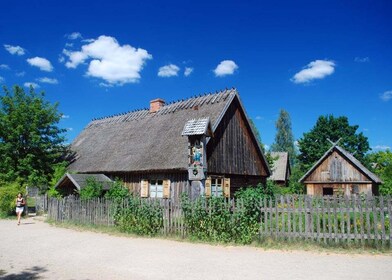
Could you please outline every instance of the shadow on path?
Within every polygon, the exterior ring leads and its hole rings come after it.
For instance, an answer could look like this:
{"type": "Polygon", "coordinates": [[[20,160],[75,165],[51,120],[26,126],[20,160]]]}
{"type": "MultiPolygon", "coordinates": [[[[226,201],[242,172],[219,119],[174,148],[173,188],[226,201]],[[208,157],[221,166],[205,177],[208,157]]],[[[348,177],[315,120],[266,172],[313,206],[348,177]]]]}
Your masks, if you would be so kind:
{"type": "Polygon", "coordinates": [[[6,275],[4,270],[0,270],[0,280],[30,280],[39,279],[41,278],[39,274],[47,271],[47,269],[43,267],[38,266],[34,266],[34,267],[27,269],[26,270],[19,273],[14,273],[6,275]]]}

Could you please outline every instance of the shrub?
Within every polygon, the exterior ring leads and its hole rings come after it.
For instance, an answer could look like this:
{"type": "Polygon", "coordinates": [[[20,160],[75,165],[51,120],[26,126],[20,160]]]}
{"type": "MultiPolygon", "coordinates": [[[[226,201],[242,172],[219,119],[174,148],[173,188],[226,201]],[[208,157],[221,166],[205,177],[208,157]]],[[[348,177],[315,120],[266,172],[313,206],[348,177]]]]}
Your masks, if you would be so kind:
{"type": "Polygon", "coordinates": [[[182,204],[182,208],[184,215],[184,222],[190,237],[195,239],[207,241],[220,242],[234,242],[244,244],[250,244],[257,235],[259,226],[259,220],[260,216],[255,199],[249,197],[246,199],[236,199],[236,205],[232,205],[228,199],[218,197],[214,197],[207,199],[202,197],[190,202],[188,195],[183,195],[181,200],[182,204]]]}
{"type": "Polygon", "coordinates": [[[94,177],[90,177],[86,179],[86,184],[79,192],[80,197],[82,200],[86,200],[94,198],[102,197],[103,187],[102,183],[98,182],[94,177]]]}
{"type": "Polygon", "coordinates": [[[18,182],[15,182],[11,183],[7,183],[9,184],[1,183],[0,182],[1,187],[0,188],[0,216],[6,216],[11,215],[14,213],[16,204],[15,203],[16,198],[18,193],[23,191],[22,190],[22,186],[18,182]]]}
{"type": "Polygon", "coordinates": [[[125,187],[121,181],[117,180],[112,184],[112,185],[108,191],[105,195],[105,198],[117,201],[121,201],[125,199],[129,199],[131,196],[131,194],[128,188],[125,187]]]}
{"type": "Polygon", "coordinates": [[[158,201],[154,200],[154,201],[142,199],[140,198],[131,196],[127,201],[126,199],[125,207],[118,207],[117,212],[115,216],[116,224],[122,232],[132,233],[140,235],[144,235],[153,236],[159,233],[160,230],[163,226],[163,210],[158,201]]]}

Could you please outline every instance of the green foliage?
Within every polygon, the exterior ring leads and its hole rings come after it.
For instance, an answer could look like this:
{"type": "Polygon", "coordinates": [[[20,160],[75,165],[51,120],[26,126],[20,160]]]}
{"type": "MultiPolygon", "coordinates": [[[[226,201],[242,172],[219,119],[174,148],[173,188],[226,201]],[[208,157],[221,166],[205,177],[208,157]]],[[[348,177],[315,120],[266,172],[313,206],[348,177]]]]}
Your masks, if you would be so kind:
{"type": "Polygon", "coordinates": [[[44,99],[44,93],[36,94],[32,86],[27,94],[22,87],[15,86],[11,92],[4,86],[4,95],[0,95],[0,179],[7,181],[15,181],[18,177],[25,183],[33,185],[42,185],[48,182],[53,172],[53,165],[61,161],[65,151],[64,142],[64,137],[61,135],[66,131],[57,127],[62,115],[58,111],[58,104],[51,104],[44,99]]]}
{"type": "Polygon", "coordinates": [[[299,152],[298,158],[300,165],[302,171],[306,171],[331,147],[331,143],[327,139],[335,142],[341,138],[339,145],[351,153],[355,153],[355,157],[364,164],[366,165],[365,155],[370,149],[368,139],[364,136],[362,132],[357,133],[358,125],[350,125],[347,117],[343,116],[335,118],[333,115],[320,116],[315,125],[309,132],[305,133],[302,138],[298,140],[299,152]]]}
{"type": "Polygon", "coordinates": [[[260,215],[260,211],[256,211],[257,207],[253,200],[237,200],[234,212],[231,204],[225,198],[215,197],[207,199],[202,197],[192,201],[184,194],[181,200],[184,217],[184,223],[190,238],[198,240],[217,242],[234,242],[244,244],[249,244],[256,238],[259,228],[258,223],[260,215]]]}
{"type": "Polygon", "coordinates": [[[102,183],[98,182],[94,177],[88,177],[86,180],[86,185],[79,191],[79,195],[82,200],[87,200],[89,199],[101,197],[103,192],[103,187],[102,183]]]}
{"type": "Polygon", "coordinates": [[[289,192],[293,194],[305,194],[306,192],[305,187],[302,183],[298,182],[301,177],[305,174],[300,168],[298,165],[295,165],[291,170],[291,174],[289,182],[289,192]]]}
{"type": "Polygon", "coordinates": [[[126,188],[120,180],[116,180],[105,195],[105,198],[117,201],[121,201],[125,199],[131,198],[132,194],[130,192],[128,188],[126,188]]]}
{"type": "Polygon", "coordinates": [[[11,215],[14,213],[16,205],[16,200],[15,202],[18,192],[22,192],[23,188],[21,184],[19,182],[15,182],[6,184],[0,182],[0,217],[3,217],[11,215]]]}
{"type": "Polygon", "coordinates": [[[280,112],[279,117],[275,124],[277,129],[274,142],[271,146],[271,151],[276,152],[288,152],[290,159],[290,164],[293,165],[296,156],[294,144],[294,137],[292,131],[291,119],[289,113],[281,108],[280,112]]]}
{"type": "Polygon", "coordinates": [[[373,172],[379,176],[383,182],[380,186],[379,190],[381,195],[392,195],[392,153],[389,149],[385,151],[381,151],[374,153],[368,154],[368,160],[371,164],[373,172]]]}
{"type": "Polygon", "coordinates": [[[138,197],[132,196],[126,200],[125,207],[118,206],[115,217],[116,222],[116,226],[123,232],[132,233],[139,235],[144,235],[153,236],[157,235],[163,226],[163,209],[160,205],[159,200],[150,200],[142,199],[138,197]]]}
{"type": "Polygon", "coordinates": [[[67,169],[66,170],[67,163],[65,162],[61,162],[55,165],[54,166],[54,171],[51,179],[49,184],[51,185],[47,191],[48,197],[50,197],[61,198],[61,194],[55,187],[55,186],[64,175],[65,173],[66,175],[67,169]]]}
{"type": "Polygon", "coordinates": [[[235,198],[247,200],[253,200],[260,201],[260,199],[264,199],[265,198],[269,199],[275,196],[275,195],[278,191],[278,187],[273,181],[267,180],[267,182],[265,185],[259,184],[255,187],[250,186],[248,187],[242,188],[239,190],[235,192],[235,198]]]}

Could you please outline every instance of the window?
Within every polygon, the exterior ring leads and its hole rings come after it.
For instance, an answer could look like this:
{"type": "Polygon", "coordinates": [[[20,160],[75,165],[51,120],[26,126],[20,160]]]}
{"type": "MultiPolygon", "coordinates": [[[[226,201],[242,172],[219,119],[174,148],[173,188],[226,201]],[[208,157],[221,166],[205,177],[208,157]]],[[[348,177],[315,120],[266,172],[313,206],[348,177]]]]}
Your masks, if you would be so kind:
{"type": "Polygon", "coordinates": [[[150,197],[153,198],[162,198],[163,196],[163,180],[150,180],[150,197]]]}
{"type": "Polygon", "coordinates": [[[223,179],[219,178],[212,178],[211,181],[211,196],[221,197],[223,194],[223,179]]]}
{"type": "Polygon", "coordinates": [[[324,197],[326,195],[333,195],[333,188],[331,187],[324,187],[323,189],[323,193],[324,197]]]}
{"type": "Polygon", "coordinates": [[[357,185],[353,185],[352,188],[352,194],[357,195],[359,194],[359,186],[357,185]]]}

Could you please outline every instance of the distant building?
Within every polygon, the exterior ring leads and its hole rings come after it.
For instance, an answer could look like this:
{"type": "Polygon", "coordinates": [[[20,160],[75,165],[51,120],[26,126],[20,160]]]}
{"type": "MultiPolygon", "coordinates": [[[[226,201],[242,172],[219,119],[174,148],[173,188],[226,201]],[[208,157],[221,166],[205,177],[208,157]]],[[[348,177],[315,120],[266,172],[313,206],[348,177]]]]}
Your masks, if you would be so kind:
{"type": "Polygon", "coordinates": [[[192,136],[182,136],[184,126],[192,120],[197,124],[208,125],[203,121],[208,119],[211,135],[207,137],[205,147],[198,147],[206,150],[198,150],[198,156],[206,154],[206,163],[201,170],[205,171],[203,182],[205,194],[209,196],[231,196],[238,188],[265,182],[270,173],[268,164],[259,146],[236,89],[231,89],[174,102],[167,104],[161,99],[152,100],[149,108],[118,115],[101,118],[91,121],[73,142],[71,148],[74,152],[74,159],[69,167],[70,171],[81,174],[103,174],[112,179],[119,177],[132,192],[143,197],[150,197],[178,199],[183,192],[192,193],[192,185],[189,180],[190,150],[192,150],[188,141],[192,136]]]}
{"type": "Polygon", "coordinates": [[[288,152],[271,152],[271,157],[274,159],[273,166],[271,169],[272,174],[269,179],[273,181],[277,184],[283,186],[287,186],[289,182],[291,171],[289,160],[289,156],[288,152]]]}
{"type": "Polygon", "coordinates": [[[383,182],[375,174],[371,172],[365,167],[351,154],[342,148],[334,144],[313,166],[298,182],[305,184],[308,195],[332,195],[341,194],[348,195],[364,193],[370,195],[379,195],[379,185],[383,182]]]}

